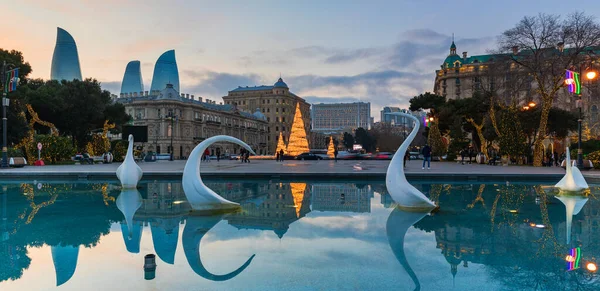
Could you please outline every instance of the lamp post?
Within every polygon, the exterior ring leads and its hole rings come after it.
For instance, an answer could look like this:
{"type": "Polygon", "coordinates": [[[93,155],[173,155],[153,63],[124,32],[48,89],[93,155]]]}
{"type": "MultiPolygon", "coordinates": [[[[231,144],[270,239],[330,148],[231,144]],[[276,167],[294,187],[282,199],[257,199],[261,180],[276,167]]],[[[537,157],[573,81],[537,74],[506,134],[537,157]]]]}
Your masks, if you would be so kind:
{"type": "MultiPolygon", "coordinates": [[[[10,101],[7,97],[7,92],[9,91],[7,79],[9,71],[7,73],[8,66],[14,67],[14,64],[7,64],[5,60],[2,65],[2,68],[0,72],[0,82],[4,87],[2,95],[2,102],[3,114],[2,123],[3,133],[2,156],[2,160],[0,164],[0,168],[8,168],[7,140],[7,120],[6,111],[9,105],[10,101]]],[[[18,73],[18,69],[13,69],[17,70],[18,73]]]]}
{"type": "MultiPolygon", "coordinates": [[[[579,82],[579,73],[577,73],[567,70],[567,78],[565,79],[565,83],[569,88],[569,92],[576,94],[579,98],[576,102],[576,106],[578,109],[579,114],[578,119],[578,140],[577,163],[577,167],[582,170],[583,166],[583,161],[582,138],[582,114],[583,100],[582,95],[580,91],[581,84],[579,82]]],[[[589,70],[585,75],[587,80],[590,81],[597,77],[597,73],[593,70],[589,70]]],[[[583,72],[583,68],[581,68],[581,72],[583,72]]]]}
{"type": "Polygon", "coordinates": [[[167,117],[171,119],[171,130],[170,151],[170,156],[169,160],[172,161],[174,160],[174,150],[173,145],[174,127],[174,122],[175,116],[173,112],[169,112],[167,116],[167,117]]]}

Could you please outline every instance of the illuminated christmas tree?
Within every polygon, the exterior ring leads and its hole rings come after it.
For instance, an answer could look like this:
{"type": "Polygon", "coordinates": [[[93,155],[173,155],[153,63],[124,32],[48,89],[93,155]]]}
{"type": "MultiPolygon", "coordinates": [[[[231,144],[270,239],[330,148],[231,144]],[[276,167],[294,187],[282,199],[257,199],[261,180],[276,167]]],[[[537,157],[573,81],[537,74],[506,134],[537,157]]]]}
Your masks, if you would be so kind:
{"type": "Polygon", "coordinates": [[[292,195],[294,202],[294,206],[296,210],[296,214],[299,219],[300,216],[300,212],[301,210],[304,197],[306,188],[306,183],[290,183],[290,184],[292,195]]]}
{"type": "Polygon", "coordinates": [[[275,156],[282,148],[284,151],[284,155],[286,152],[286,146],[283,140],[282,132],[280,132],[278,140],[278,143],[276,149],[275,156]]]}
{"type": "Polygon", "coordinates": [[[330,137],[330,141],[328,147],[327,154],[330,158],[334,158],[334,148],[333,137],[330,137]]]}
{"type": "Polygon", "coordinates": [[[296,106],[296,109],[289,139],[287,147],[287,154],[292,156],[296,156],[302,153],[309,151],[307,136],[302,117],[302,114],[299,107],[299,101],[296,106]]]}

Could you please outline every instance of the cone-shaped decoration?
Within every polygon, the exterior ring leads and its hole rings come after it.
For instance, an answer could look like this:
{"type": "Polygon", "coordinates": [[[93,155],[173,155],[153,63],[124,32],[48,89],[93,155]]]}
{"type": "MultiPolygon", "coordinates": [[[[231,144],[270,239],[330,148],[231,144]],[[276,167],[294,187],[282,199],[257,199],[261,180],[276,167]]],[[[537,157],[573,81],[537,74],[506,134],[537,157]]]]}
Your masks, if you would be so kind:
{"type": "Polygon", "coordinates": [[[280,132],[278,140],[278,142],[276,150],[275,155],[282,149],[283,149],[285,155],[286,151],[286,146],[284,141],[283,140],[282,132],[280,132]]]}
{"type": "Polygon", "coordinates": [[[330,141],[328,147],[327,154],[329,158],[334,158],[334,150],[335,150],[333,141],[333,137],[331,135],[330,137],[330,141]]]}
{"type": "Polygon", "coordinates": [[[290,186],[294,202],[294,206],[296,210],[296,214],[299,219],[300,216],[300,212],[301,210],[306,188],[306,183],[290,183],[290,186]]]}
{"type": "Polygon", "coordinates": [[[296,156],[302,153],[309,151],[307,136],[301,111],[300,112],[299,101],[296,106],[296,109],[292,126],[290,136],[287,147],[287,154],[292,156],[296,156]]]}

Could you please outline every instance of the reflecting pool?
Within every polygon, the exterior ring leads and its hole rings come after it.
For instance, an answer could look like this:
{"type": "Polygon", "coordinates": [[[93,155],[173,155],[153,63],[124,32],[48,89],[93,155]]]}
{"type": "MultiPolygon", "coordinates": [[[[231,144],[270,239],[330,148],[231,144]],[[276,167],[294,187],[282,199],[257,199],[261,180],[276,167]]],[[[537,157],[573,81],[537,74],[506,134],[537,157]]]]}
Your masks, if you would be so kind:
{"type": "Polygon", "coordinates": [[[116,181],[18,181],[4,182],[0,194],[0,290],[352,290],[600,290],[600,282],[594,267],[600,263],[600,203],[597,198],[600,190],[595,184],[585,195],[568,196],[540,183],[523,184],[503,182],[454,184],[417,181],[412,184],[441,206],[440,211],[431,215],[406,212],[396,208],[383,182],[238,180],[234,182],[207,179],[206,185],[226,198],[242,205],[240,212],[211,216],[192,215],[179,181],[140,181],[138,191],[122,191],[116,181]],[[156,271],[144,270],[144,257],[148,254],[156,254],[156,271]]]}

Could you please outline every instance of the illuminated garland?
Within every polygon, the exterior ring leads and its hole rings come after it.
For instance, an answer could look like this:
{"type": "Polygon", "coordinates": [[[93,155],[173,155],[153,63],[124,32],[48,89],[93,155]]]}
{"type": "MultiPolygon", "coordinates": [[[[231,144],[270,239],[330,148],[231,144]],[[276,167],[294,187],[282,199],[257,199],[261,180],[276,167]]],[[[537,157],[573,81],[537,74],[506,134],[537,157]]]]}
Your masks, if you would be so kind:
{"type": "Polygon", "coordinates": [[[581,87],[579,73],[570,70],[566,70],[566,76],[565,83],[567,84],[569,92],[575,94],[579,95],[581,90],[581,87]]]}
{"type": "Polygon", "coordinates": [[[279,150],[283,150],[285,155],[286,150],[286,146],[284,141],[283,140],[282,132],[279,133],[278,143],[276,148],[275,155],[281,151],[279,150]]]}
{"type": "Polygon", "coordinates": [[[567,271],[570,271],[578,269],[581,257],[581,251],[579,247],[570,250],[570,254],[567,258],[567,271]]]}
{"type": "Polygon", "coordinates": [[[327,154],[329,158],[334,158],[334,154],[335,150],[333,141],[333,137],[331,135],[330,137],[330,141],[328,147],[327,154]]]}

